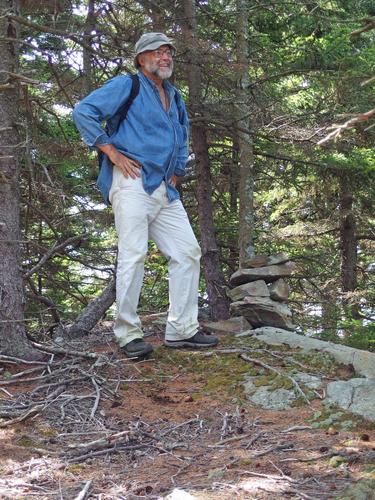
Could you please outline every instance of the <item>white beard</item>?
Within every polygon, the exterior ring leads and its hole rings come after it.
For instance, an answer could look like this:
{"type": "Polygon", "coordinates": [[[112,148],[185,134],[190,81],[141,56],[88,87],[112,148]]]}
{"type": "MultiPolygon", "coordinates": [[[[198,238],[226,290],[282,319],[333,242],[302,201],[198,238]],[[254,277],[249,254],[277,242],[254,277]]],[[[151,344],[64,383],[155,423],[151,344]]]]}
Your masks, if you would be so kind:
{"type": "Polygon", "coordinates": [[[145,61],[144,65],[144,69],[151,74],[152,74],[163,80],[166,79],[170,78],[173,72],[173,61],[171,61],[169,67],[159,67],[158,63],[157,62],[153,62],[145,61]]]}

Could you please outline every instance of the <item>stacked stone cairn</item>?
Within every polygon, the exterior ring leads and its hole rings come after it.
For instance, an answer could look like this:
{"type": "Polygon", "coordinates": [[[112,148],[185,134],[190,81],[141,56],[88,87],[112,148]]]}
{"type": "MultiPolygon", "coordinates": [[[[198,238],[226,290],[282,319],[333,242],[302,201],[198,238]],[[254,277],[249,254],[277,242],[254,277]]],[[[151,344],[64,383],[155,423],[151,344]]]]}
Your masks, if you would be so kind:
{"type": "Polygon", "coordinates": [[[230,279],[230,284],[233,288],[226,292],[232,301],[230,306],[231,316],[243,316],[250,324],[254,328],[265,326],[277,327],[293,331],[295,327],[292,322],[292,313],[287,304],[288,297],[290,292],[289,286],[284,278],[288,277],[293,273],[295,266],[284,253],[271,256],[258,255],[247,260],[240,269],[233,274],[230,279]]]}

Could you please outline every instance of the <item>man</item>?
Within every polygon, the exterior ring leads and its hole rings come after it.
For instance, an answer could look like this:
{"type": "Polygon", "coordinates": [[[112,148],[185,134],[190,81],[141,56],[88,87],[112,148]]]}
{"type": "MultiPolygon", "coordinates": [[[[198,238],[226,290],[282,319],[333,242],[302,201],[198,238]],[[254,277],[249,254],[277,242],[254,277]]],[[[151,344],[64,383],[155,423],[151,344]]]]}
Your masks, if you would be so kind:
{"type": "Polygon", "coordinates": [[[118,260],[116,282],[117,315],[114,331],[121,350],[129,357],[145,356],[153,350],[152,346],[144,341],[137,309],[144,271],[144,265],[149,239],[153,240],[168,260],[169,280],[169,308],[165,336],[165,345],[169,347],[211,347],[219,343],[217,338],[199,331],[198,316],[198,293],[200,250],[175,186],[178,177],[184,176],[188,153],[188,118],[182,98],[168,80],[173,71],[173,57],[176,51],[173,41],[161,33],[145,33],[135,45],[135,65],[138,70],[139,90],[126,115],[126,119],[120,122],[114,133],[109,136],[102,127],[102,122],[106,121],[111,129],[119,109],[129,98],[132,88],[132,79],[128,76],[118,76],[93,92],[77,105],[73,113],[74,120],[85,142],[91,147],[96,147],[107,156],[99,174],[98,185],[106,199],[112,204],[118,238],[118,260]]]}

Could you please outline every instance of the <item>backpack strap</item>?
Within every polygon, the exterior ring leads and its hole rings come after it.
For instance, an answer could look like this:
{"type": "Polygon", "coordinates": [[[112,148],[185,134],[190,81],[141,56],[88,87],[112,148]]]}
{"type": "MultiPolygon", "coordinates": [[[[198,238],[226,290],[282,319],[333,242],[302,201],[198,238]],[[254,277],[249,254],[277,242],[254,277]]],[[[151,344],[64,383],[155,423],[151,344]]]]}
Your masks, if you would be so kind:
{"type": "Polygon", "coordinates": [[[137,74],[132,74],[131,77],[132,82],[132,86],[130,94],[128,98],[125,103],[121,106],[116,114],[118,118],[116,126],[113,132],[117,132],[121,122],[125,120],[129,109],[137,95],[139,94],[140,85],[139,78],[137,74]]]}

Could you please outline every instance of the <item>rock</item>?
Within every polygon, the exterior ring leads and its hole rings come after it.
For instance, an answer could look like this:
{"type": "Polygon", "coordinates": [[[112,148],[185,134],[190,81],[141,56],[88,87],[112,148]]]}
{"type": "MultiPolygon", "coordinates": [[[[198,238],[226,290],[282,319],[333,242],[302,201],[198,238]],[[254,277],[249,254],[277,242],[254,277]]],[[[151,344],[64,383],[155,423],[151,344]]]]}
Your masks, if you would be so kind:
{"type": "Polygon", "coordinates": [[[327,401],[335,404],[341,408],[363,417],[375,423],[375,379],[354,378],[347,381],[336,381],[332,382],[327,385],[327,401]]]}
{"type": "Polygon", "coordinates": [[[308,388],[311,389],[317,389],[321,387],[322,383],[322,381],[320,377],[308,374],[304,372],[294,372],[296,373],[291,373],[290,375],[297,383],[302,384],[308,388]]]}
{"type": "Polygon", "coordinates": [[[263,267],[267,265],[268,257],[267,255],[257,255],[253,257],[245,260],[242,265],[241,267],[244,268],[254,268],[263,267]]]}
{"type": "Polygon", "coordinates": [[[235,315],[240,315],[245,317],[253,327],[257,327],[266,325],[288,329],[294,329],[295,327],[291,321],[291,312],[287,306],[278,302],[273,301],[269,298],[265,297],[245,297],[243,301],[233,302],[230,306],[230,311],[235,315]]]}
{"type": "Polygon", "coordinates": [[[286,301],[288,298],[290,291],[290,290],[289,286],[284,279],[280,278],[274,282],[269,286],[269,292],[271,299],[278,301],[286,301]]]}
{"type": "Polygon", "coordinates": [[[265,386],[257,389],[255,393],[249,396],[248,399],[258,406],[264,409],[275,410],[283,410],[290,409],[292,404],[297,398],[297,397],[293,390],[289,390],[281,388],[280,389],[270,390],[265,386]]]}
{"type": "Polygon", "coordinates": [[[289,259],[287,255],[283,253],[279,253],[274,255],[269,256],[265,255],[258,255],[248,259],[243,262],[242,268],[255,268],[285,263],[289,261],[289,259]]]}
{"type": "Polygon", "coordinates": [[[347,365],[352,365],[356,373],[369,378],[375,378],[375,353],[361,350],[325,341],[302,335],[280,328],[275,328],[268,326],[252,330],[252,335],[271,345],[279,345],[286,344],[292,347],[300,347],[304,350],[308,351],[317,350],[327,352],[332,355],[337,362],[347,365]]]}
{"type": "Polygon", "coordinates": [[[248,331],[252,329],[252,327],[248,321],[242,316],[237,316],[239,317],[234,317],[227,320],[222,320],[215,322],[201,322],[203,327],[209,331],[214,332],[237,333],[242,333],[248,331]]]}
{"type": "MultiPolygon", "coordinates": [[[[290,389],[282,388],[273,388],[272,385],[264,385],[260,386],[256,384],[256,380],[262,377],[258,376],[246,376],[243,385],[244,391],[250,401],[264,409],[279,410],[283,410],[291,408],[291,404],[299,397],[294,388],[290,389]]],[[[317,389],[322,385],[322,381],[320,377],[310,375],[303,372],[294,372],[290,376],[299,383],[304,385],[308,388],[313,389],[317,389]]]]}
{"type": "Polygon", "coordinates": [[[235,288],[227,291],[228,297],[233,301],[237,301],[241,300],[247,296],[257,296],[268,297],[270,296],[270,292],[264,280],[259,280],[248,283],[246,283],[235,288]]]}
{"type": "Polygon", "coordinates": [[[291,262],[286,262],[288,263],[277,265],[273,265],[262,267],[255,269],[245,269],[247,268],[240,269],[233,274],[230,279],[230,283],[232,286],[236,286],[258,280],[263,280],[267,282],[267,283],[275,281],[280,278],[290,276],[293,272],[295,268],[295,264],[291,262]]]}

